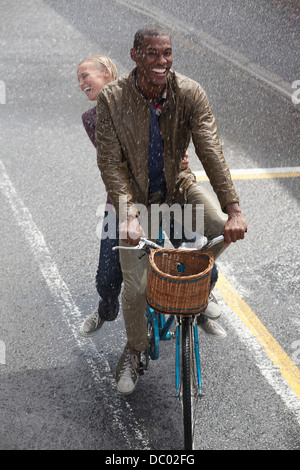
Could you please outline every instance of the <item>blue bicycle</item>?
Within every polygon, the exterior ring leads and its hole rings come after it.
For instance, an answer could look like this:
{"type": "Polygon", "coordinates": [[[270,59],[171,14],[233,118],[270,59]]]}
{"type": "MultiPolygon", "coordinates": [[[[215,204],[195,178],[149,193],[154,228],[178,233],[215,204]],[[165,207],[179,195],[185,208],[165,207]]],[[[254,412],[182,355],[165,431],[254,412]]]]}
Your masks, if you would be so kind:
{"type": "MultiPolygon", "coordinates": [[[[148,349],[145,364],[141,364],[141,375],[149,366],[149,360],[157,360],[159,357],[159,347],[160,341],[168,341],[172,338],[176,339],[175,360],[175,393],[182,406],[184,435],[184,446],[185,450],[192,450],[194,446],[194,440],[196,421],[196,415],[199,401],[201,398],[201,372],[197,322],[197,318],[199,314],[199,304],[196,313],[193,312],[193,306],[184,312],[175,307],[176,312],[173,314],[168,313],[168,310],[152,302],[152,306],[149,305],[149,297],[147,293],[148,304],[146,308],[147,327],[148,335],[148,349]]],[[[163,257],[166,251],[160,245],[141,237],[139,245],[128,249],[135,249],[144,250],[150,255],[151,251],[163,257]]],[[[190,249],[190,254],[193,254],[194,258],[203,256],[211,247],[224,240],[224,236],[222,235],[206,243],[201,249],[190,249]]],[[[178,261],[175,265],[180,278],[185,283],[184,276],[180,277],[180,273],[184,274],[186,267],[185,263],[178,261]]],[[[171,298],[179,288],[173,280],[170,285],[171,293],[171,298]]],[[[209,292],[206,294],[206,303],[204,302],[202,308],[200,305],[200,311],[204,309],[207,304],[209,292]]],[[[209,287],[210,275],[206,283],[209,287]]],[[[181,250],[168,250],[178,252],[181,250]]]]}

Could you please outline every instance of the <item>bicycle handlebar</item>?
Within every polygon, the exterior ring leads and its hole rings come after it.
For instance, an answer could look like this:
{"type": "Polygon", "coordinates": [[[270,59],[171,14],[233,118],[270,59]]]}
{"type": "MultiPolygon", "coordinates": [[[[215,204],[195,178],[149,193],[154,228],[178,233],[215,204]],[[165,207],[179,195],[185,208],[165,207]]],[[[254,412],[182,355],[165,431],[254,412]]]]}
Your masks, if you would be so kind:
{"type": "MultiPolygon", "coordinates": [[[[162,249],[163,247],[150,240],[146,239],[148,238],[141,237],[139,242],[138,245],[132,246],[118,246],[111,248],[114,250],[118,249],[135,250],[146,250],[147,248],[158,249],[162,249]]],[[[207,241],[207,243],[200,248],[196,247],[186,248],[186,247],[182,249],[192,250],[190,251],[201,250],[210,249],[210,248],[223,241],[224,241],[224,236],[223,234],[219,236],[207,241]]]]}

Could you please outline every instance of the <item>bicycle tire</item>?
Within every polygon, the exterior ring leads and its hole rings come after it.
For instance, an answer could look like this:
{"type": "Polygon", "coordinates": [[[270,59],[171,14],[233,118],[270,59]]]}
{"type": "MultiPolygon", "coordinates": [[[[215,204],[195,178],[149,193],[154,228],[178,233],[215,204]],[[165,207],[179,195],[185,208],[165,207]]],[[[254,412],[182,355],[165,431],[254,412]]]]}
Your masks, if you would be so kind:
{"type": "Polygon", "coordinates": [[[184,438],[184,446],[185,450],[193,450],[194,446],[194,435],[196,419],[196,412],[199,394],[199,388],[197,384],[197,373],[195,359],[194,337],[193,332],[193,327],[191,318],[187,317],[182,319],[182,404],[183,416],[184,438]]]}

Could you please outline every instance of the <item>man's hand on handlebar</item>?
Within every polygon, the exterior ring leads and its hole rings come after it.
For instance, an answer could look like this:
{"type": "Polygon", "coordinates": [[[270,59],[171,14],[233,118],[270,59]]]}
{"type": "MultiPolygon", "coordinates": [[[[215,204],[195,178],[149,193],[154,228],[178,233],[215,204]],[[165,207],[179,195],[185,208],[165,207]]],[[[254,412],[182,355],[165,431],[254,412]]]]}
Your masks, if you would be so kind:
{"type": "Polygon", "coordinates": [[[228,220],[224,227],[224,231],[225,247],[227,247],[230,243],[235,242],[241,239],[244,239],[245,233],[247,230],[247,223],[243,216],[238,204],[237,203],[233,203],[226,206],[226,211],[228,215],[228,220]]]}
{"type": "Polygon", "coordinates": [[[139,244],[140,238],[141,237],[145,236],[144,232],[141,226],[137,217],[133,216],[128,216],[127,219],[122,222],[119,227],[119,237],[121,240],[126,242],[131,245],[135,246],[139,244]]]}

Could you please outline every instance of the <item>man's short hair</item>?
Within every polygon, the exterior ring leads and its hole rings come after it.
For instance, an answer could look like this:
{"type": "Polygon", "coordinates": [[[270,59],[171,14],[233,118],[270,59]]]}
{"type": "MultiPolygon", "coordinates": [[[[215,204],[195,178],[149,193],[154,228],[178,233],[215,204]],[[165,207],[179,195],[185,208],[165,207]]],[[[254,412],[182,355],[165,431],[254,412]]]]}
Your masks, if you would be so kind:
{"type": "Polygon", "coordinates": [[[145,37],[150,36],[166,36],[170,37],[170,33],[161,27],[160,27],[156,25],[147,25],[137,31],[134,38],[133,48],[137,51],[140,47],[145,37]]]}

